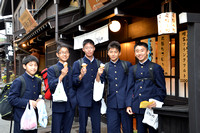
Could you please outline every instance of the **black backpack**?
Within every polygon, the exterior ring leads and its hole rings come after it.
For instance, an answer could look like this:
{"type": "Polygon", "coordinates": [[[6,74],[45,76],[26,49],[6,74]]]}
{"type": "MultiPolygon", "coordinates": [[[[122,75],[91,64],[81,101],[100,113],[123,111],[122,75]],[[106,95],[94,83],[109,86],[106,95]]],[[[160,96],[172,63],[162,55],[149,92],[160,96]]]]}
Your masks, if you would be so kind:
{"type": "Polygon", "coordinates": [[[145,80],[150,80],[154,83],[155,83],[153,71],[154,65],[156,63],[150,62],[149,63],[149,69],[148,69],[150,76],[150,78],[145,78],[137,79],[135,78],[136,76],[137,64],[133,66],[133,71],[134,79],[135,81],[140,80],[138,81],[145,80]]]}
{"type": "MultiPolygon", "coordinates": [[[[107,81],[107,88],[106,86],[107,90],[107,95],[109,95],[109,86],[108,73],[109,67],[109,63],[108,61],[105,65],[105,70],[104,68],[105,74],[105,78],[107,81]]],[[[122,64],[122,66],[126,75],[128,75],[129,69],[126,61],[120,60],[122,64]]]]}

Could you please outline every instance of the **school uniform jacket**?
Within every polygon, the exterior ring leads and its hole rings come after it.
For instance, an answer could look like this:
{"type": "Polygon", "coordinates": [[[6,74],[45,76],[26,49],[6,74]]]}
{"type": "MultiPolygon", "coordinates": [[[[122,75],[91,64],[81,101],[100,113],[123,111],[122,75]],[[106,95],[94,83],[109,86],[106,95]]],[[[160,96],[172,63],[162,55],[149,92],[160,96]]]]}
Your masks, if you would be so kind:
{"type": "Polygon", "coordinates": [[[94,80],[95,80],[98,68],[96,59],[94,58],[95,59],[91,62],[88,58],[84,57],[83,58],[83,62],[87,64],[87,68],[86,66],[87,72],[82,79],[83,80],[79,80],[80,70],[81,69],[78,60],[74,62],[73,67],[73,83],[76,89],[77,101],[79,106],[86,107],[90,107],[92,106],[93,98],[93,94],[94,80]]]}
{"type": "MultiPolygon", "coordinates": [[[[128,75],[128,71],[126,74],[125,71],[120,60],[119,60],[115,63],[114,64],[111,60],[109,63],[108,75],[107,75],[109,86],[109,91],[107,97],[107,107],[114,108],[124,108],[126,107],[125,103],[127,87],[128,75]]],[[[100,78],[101,78],[101,82],[107,83],[106,74],[105,69],[104,71],[100,78]]],[[[128,69],[131,65],[131,63],[126,61],[128,69]]]]}
{"type": "Polygon", "coordinates": [[[22,116],[25,110],[25,108],[29,100],[37,100],[41,91],[41,80],[37,81],[37,77],[34,76],[32,77],[25,72],[22,76],[24,77],[26,85],[26,89],[23,96],[20,98],[21,89],[22,85],[21,80],[18,78],[16,78],[13,82],[11,86],[10,91],[8,98],[10,103],[14,108],[14,119],[16,122],[20,122],[22,116]]]}
{"type": "Polygon", "coordinates": [[[153,67],[153,72],[155,84],[152,80],[134,80],[137,79],[150,78],[149,67],[149,61],[148,59],[145,63],[141,64],[139,63],[137,64],[136,77],[134,77],[133,70],[133,65],[129,70],[128,83],[128,87],[126,105],[127,107],[131,106],[134,113],[140,114],[144,114],[145,110],[146,109],[140,109],[139,106],[140,102],[145,100],[147,101],[151,98],[155,99],[162,102],[166,96],[166,90],[165,81],[164,72],[161,66],[157,64],[156,63],[153,67]]]}
{"type": "MultiPolygon", "coordinates": [[[[74,92],[72,86],[72,82],[71,67],[68,66],[68,72],[66,76],[64,77],[62,81],[64,88],[66,94],[68,99],[67,102],[53,102],[52,105],[52,111],[55,112],[59,113],[63,113],[70,110],[70,109],[74,108],[75,105],[75,104],[76,103],[72,104],[74,92]],[[74,106],[72,106],[73,104],[74,106]]],[[[59,77],[56,77],[56,73],[53,67],[54,66],[52,66],[48,68],[47,73],[48,82],[51,93],[52,94],[54,94],[56,88],[59,80],[59,77]]],[[[61,71],[64,67],[62,63],[59,62],[55,65],[57,65],[59,72],[59,76],[61,73],[61,71]]]]}

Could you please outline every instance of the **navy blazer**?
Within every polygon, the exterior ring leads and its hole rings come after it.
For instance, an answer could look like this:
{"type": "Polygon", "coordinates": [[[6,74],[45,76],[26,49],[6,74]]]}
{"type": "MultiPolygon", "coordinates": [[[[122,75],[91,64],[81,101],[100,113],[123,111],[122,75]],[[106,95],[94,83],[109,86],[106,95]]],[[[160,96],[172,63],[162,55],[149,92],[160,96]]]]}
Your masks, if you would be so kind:
{"type": "Polygon", "coordinates": [[[38,84],[38,82],[35,76],[32,77],[25,72],[22,76],[24,77],[26,85],[26,89],[21,99],[20,96],[22,84],[21,81],[19,78],[16,78],[13,82],[11,86],[10,92],[8,98],[10,103],[14,108],[14,119],[16,122],[20,122],[22,116],[25,110],[25,108],[29,100],[37,100],[39,96],[41,93],[41,79],[38,84]]]}
{"type": "MultiPolygon", "coordinates": [[[[119,60],[115,63],[114,64],[111,60],[109,63],[109,68],[107,78],[108,78],[109,86],[109,95],[107,97],[107,106],[111,108],[124,108],[126,107],[125,102],[127,89],[128,73],[125,73],[125,71],[120,60],[119,60]]],[[[105,69],[104,71],[100,78],[101,78],[101,82],[105,82],[104,83],[107,81],[106,78],[106,74],[105,69]]],[[[128,70],[131,65],[131,63],[130,62],[126,62],[127,64],[128,70]]]]}
{"type": "Polygon", "coordinates": [[[126,105],[127,107],[131,106],[134,113],[140,114],[144,114],[145,109],[140,109],[139,106],[140,102],[145,100],[147,101],[151,98],[155,99],[162,102],[166,96],[166,90],[165,81],[164,72],[161,66],[157,64],[154,65],[153,70],[154,79],[155,83],[151,80],[145,80],[141,81],[137,80],[135,81],[134,79],[150,78],[149,67],[149,60],[147,60],[144,64],[140,64],[140,63],[137,64],[136,77],[134,77],[133,70],[133,65],[129,70],[128,83],[128,87],[126,105]]]}
{"type": "MultiPolygon", "coordinates": [[[[66,76],[64,77],[62,81],[64,88],[66,94],[68,99],[67,102],[53,102],[52,105],[52,111],[55,112],[59,112],[57,113],[62,112],[60,113],[68,111],[73,107],[74,109],[76,105],[75,101],[73,104],[72,102],[74,101],[73,97],[75,92],[72,87],[72,82],[71,67],[68,66],[68,72],[66,76]]],[[[54,93],[58,83],[59,77],[56,77],[56,74],[54,69],[52,65],[51,67],[48,68],[47,73],[48,82],[50,90],[52,94],[54,93]]],[[[61,71],[64,67],[62,63],[59,62],[56,64],[59,70],[59,76],[61,73],[61,71]]]]}
{"type": "Polygon", "coordinates": [[[88,64],[87,67],[87,72],[84,76],[80,82],[79,78],[80,72],[80,67],[79,62],[78,60],[74,62],[73,67],[73,83],[76,88],[77,101],[79,105],[79,106],[86,107],[90,107],[92,106],[92,102],[94,102],[93,98],[93,94],[94,80],[95,80],[98,69],[97,62],[95,58],[93,58],[95,59],[91,62],[88,58],[84,57],[83,58],[84,63],[88,64]]]}

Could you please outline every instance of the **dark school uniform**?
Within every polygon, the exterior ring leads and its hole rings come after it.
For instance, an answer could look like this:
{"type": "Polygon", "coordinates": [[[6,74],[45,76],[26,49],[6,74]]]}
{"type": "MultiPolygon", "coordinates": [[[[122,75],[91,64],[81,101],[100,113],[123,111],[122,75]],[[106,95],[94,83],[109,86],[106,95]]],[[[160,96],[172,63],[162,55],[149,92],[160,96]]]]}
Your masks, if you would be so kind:
{"type": "MultiPolygon", "coordinates": [[[[155,99],[162,102],[166,96],[166,92],[165,81],[164,72],[161,66],[157,64],[154,64],[153,69],[154,81],[150,80],[151,77],[149,71],[149,65],[150,61],[148,60],[142,64],[140,63],[136,64],[137,66],[136,74],[134,75],[137,77],[134,77],[133,70],[133,66],[129,68],[128,87],[126,105],[128,107],[132,107],[132,111],[135,113],[137,122],[137,129],[139,133],[143,133],[147,126],[144,124],[142,122],[144,115],[145,109],[143,109],[139,108],[140,102],[143,101],[147,101],[151,98],[155,99]]],[[[151,126],[150,128],[149,126],[150,130],[154,131],[151,126]]]]}
{"type": "MultiPolygon", "coordinates": [[[[16,78],[13,82],[11,86],[10,91],[8,98],[10,103],[14,108],[13,107],[14,119],[14,133],[22,133],[24,132],[37,133],[37,129],[32,131],[21,131],[20,128],[20,121],[23,114],[25,110],[26,106],[30,99],[31,100],[37,100],[41,92],[41,81],[40,79],[38,83],[37,77],[33,76],[31,76],[25,72],[25,73],[21,75],[24,77],[26,85],[26,89],[23,96],[20,99],[20,96],[22,84],[21,80],[18,78],[16,78]]],[[[37,115],[37,110],[36,113],[37,115]]]]}
{"type": "MultiPolygon", "coordinates": [[[[62,83],[63,83],[64,89],[68,99],[67,102],[53,102],[52,105],[52,130],[51,128],[52,133],[59,133],[63,132],[66,133],[70,133],[73,122],[74,116],[74,110],[72,100],[74,93],[72,86],[72,78],[71,67],[68,66],[68,71],[67,75],[63,78],[62,83]]],[[[56,74],[54,69],[52,65],[51,67],[48,68],[47,72],[49,88],[50,88],[52,94],[54,93],[58,83],[59,77],[56,77],[56,74]]],[[[64,67],[62,63],[59,62],[55,65],[57,65],[59,72],[59,76],[61,73],[61,71],[64,67]]]]}
{"type": "Polygon", "coordinates": [[[81,133],[86,133],[86,129],[88,117],[89,114],[91,118],[92,130],[92,132],[99,133],[100,133],[100,126],[101,116],[100,111],[101,103],[100,101],[96,102],[93,99],[93,94],[94,80],[95,80],[98,68],[96,59],[94,58],[91,62],[88,58],[84,57],[83,58],[83,62],[87,64],[87,72],[82,79],[83,80],[79,80],[80,70],[81,72],[79,62],[78,60],[74,62],[73,67],[73,83],[76,89],[76,95],[79,108],[79,122],[80,126],[79,131],[81,133]]]}
{"type": "MultiPolygon", "coordinates": [[[[108,133],[114,133],[112,132],[119,133],[120,133],[120,125],[122,122],[122,126],[123,132],[128,133],[132,133],[133,128],[133,124],[132,123],[133,119],[131,115],[128,115],[127,111],[126,113],[126,106],[125,102],[126,98],[127,85],[128,77],[128,73],[125,73],[125,71],[122,65],[122,63],[120,59],[115,63],[111,61],[109,62],[109,66],[107,78],[106,80],[106,72],[104,71],[100,78],[101,78],[101,82],[105,82],[104,83],[108,80],[109,91],[107,97],[107,127],[108,133]]],[[[131,65],[131,63],[126,61],[128,69],[131,65]]]]}

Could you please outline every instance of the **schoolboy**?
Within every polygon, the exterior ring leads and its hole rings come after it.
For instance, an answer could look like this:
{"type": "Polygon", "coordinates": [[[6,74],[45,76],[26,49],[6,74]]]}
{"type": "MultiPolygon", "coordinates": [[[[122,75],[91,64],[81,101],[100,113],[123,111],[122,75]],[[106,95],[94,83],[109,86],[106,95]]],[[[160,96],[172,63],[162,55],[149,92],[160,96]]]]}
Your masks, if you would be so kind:
{"type": "MultiPolygon", "coordinates": [[[[135,53],[135,57],[140,61],[136,64],[137,66],[136,72],[134,77],[133,67],[135,66],[132,66],[129,70],[128,85],[127,106],[127,111],[130,115],[134,113],[136,118],[137,128],[138,133],[147,133],[147,129],[149,129],[149,133],[153,133],[157,132],[154,128],[149,126],[146,124],[142,123],[144,116],[145,109],[139,108],[139,106],[140,102],[145,101],[149,101],[150,98],[157,100],[162,102],[164,99],[166,95],[166,91],[165,82],[164,72],[161,66],[155,63],[153,63],[153,80],[152,80],[149,68],[150,63],[152,63],[148,58],[149,53],[148,46],[147,44],[143,42],[138,42],[140,43],[135,44],[134,49],[135,53]]],[[[147,107],[149,108],[156,107],[156,102],[153,102],[152,104],[147,107]]]]}
{"type": "Polygon", "coordinates": [[[127,86],[128,74],[125,69],[129,70],[128,69],[131,65],[131,63],[127,61],[123,61],[118,58],[121,54],[121,48],[120,43],[116,41],[111,41],[113,42],[110,42],[107,49],[108,51],[108,55],[110,59],[108,70],[106,73],[104,69],[100,67],[97,74],[96,79],[97,82],[104,82],[108,81],[108,89],[109,87],[107,98],[107,125],[107,129],[108,133],[121,133],[120,128],[122,123],[122,128],[124,133],[132,133],[133,124],[132,123],[133,119],[132,116],[128,115],[126,112],[126,107],[125,103],[127,86]],[[126,69],[123,65],[124,65],[128,66],[127,67],[126,69]],[[127,64],[122,64],[122,63],[126,63],[127,64]]]}
{"type": "MultiPolygon", "coordinates": [[[[37,129],[30,131],[24,131],[20,130],[20,121],[23,114],[25,110],[27,103],[30,103],[36,110],[37,104],[37,100],[41,91],[41,80],[34,76],[38,69],[39,60],[34,56],[30,55],[28,56],[27,56],[22,60],[23,68],[25,69],[25,73],[23,74],[22,75],[25,81],[26,87],[26,89],[22,97],[20,97],[21,90],[22,86],[22,83],[20,79],[18,78],[16,78],[13,82],[11,86],[10,92],[8,98],[11,105],[13,106],[14,110],[14,133],[23,133],[27,132],[32,133],[37,133],[37,129]]],[[[37,110],[36,113],[37,115],[37,110]]]]}
{"type": "Polygon", "coordinates": [[[86,55],[82,58],[83,60],[83,62],[87,64],[87,67],[80,67],[80,60],[75,61],[73,65],[73,83],[77,90],[76,92],[78,105],[79,111],[79,125],[80,125],[79,129],[79,133],[86,133],[86,128],[88,119],[88,115],[90,115],[91,119],[92,128],[92,132],[96,133],[100,133],[100,126],[101,116],[100,111],[101,103],[100,101],[96,102],[93,99],[93,91],[94,81],[98,70],[97,61],[93,55],[95,50],[94,42],[90,39],[87,39],[83,41],[83,47],[82,49],[85,54],[86,55]]]}
{"type": "Polygon", "coordinates": [[[68,60],[70,55],[69,50],[67,46],[63,44],[62,44],[57,47],[56,57],[57,56],[59,61],[55,65],[57,66],[52,66],[48,68],[47,73],[49,87],[52,94],[54,93],[56,88],[59,81],[63,83],[64,89],[68,99],[67,102],[53,102],[52,105],[52,125],[51,132],[54,133],[62,133],[60,132],[66,133],[70,133],[74,117],[74,107],[71,105],[74,105],[72,98],[73,93],[72,82],[72,77],[71,68],[69,65],[65,66],[64,67],[64,63],[68,60]],[[58,76],[56,75],[57,69],[59,73],[58,76]]]}

